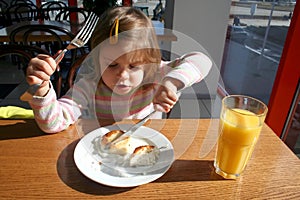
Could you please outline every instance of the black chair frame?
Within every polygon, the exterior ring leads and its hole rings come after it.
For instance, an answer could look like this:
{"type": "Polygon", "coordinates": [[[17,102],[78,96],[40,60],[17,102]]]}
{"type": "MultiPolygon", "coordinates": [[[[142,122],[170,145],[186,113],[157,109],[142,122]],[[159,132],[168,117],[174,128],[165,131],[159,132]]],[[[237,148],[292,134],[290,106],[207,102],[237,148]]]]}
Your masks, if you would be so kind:
{"type": "Polygon", "coordinates": [[[55,20],[55,18],[56,16],[53,15],[56,15],[68,7],[67,6],[65,3],[64,3],[60,1],[50,1],[52,2],[47,2],[43,4],[40,8],[40,11],[41,19],[48,20],[55,20]],[[53,19],[52,16],[54,16],[55,17],[53,19]]]}
{"type": "MultiPolygon", "coordinates": [[[[10,44],[0,44],[0,58],[2,58],[7,56],[11,59],[12,63],[16,64],[24,73],[26,76],[26,71],[28,64],[31,59],[39,54],[43,54],[50,55],[50,53],[45,50],[35,46],[26,45],[10,44]]],[[[61,86],[62,84],[62,79],[60,71],[56,71],[51,77],[51,81],[53,85],[58,96],[60,96],[62,88],[61,86]]]]}
{"type": "Polygon", "coordinates": [[[83,8],[71,7],[67,7],[69,8],[64,9],[60,12],[59,12],[55,18],[55,21],[67,21],[71,23],[72,24],[84,24],[86,21],[89,15],[89,11],[83,8]],[[70,19],[72,15],[76,18],[76,21],[71,21],[70,19]],[[81,18],[83,19],[80,19],[81,18]]]}
{"type": "Polygon", "coordinates": [[[22,21],[28,21],[37,20],[39,15],[39,11],[38,7],[33,4],[21,3],[17,4],[16,4],[9,6],[6,10],[6,20],[12,24],[22,21]]]}
{"type": "Polygon", "coordinates": [[[70,31],[61,27],[56,26],[52,25],[38,24],[34,24],[32,25],[26,25],[18,27],[11,32],[10,37],[10,41],[15,44],[19,44],[34,45],[41,47],[45,44],[44,49],[46,49],[49,53],[53,55],[57,53],[57,51],[63,49],[68,43],[68,42],[72,40],[74,36],[70,31]],[[37,42],[31,41],[30,36],[35,32],[41,32],[45,34],[46,38],[48,33],[50,35],[47,37],[52,37],[51,41],[47,42],[37,42]],[[62,39],[60,34],[64,34],[65,35],[63,36],[68,38],[66,41],[62,39]],[[21,35],[22,37],[22,41],[17,40],[21,35]]]}

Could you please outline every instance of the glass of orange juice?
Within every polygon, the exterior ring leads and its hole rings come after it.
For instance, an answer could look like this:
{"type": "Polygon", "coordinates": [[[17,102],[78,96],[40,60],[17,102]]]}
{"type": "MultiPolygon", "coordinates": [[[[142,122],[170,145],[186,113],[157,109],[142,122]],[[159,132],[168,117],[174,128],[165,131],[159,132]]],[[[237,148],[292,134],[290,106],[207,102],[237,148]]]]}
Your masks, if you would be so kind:
{"type": "Polygon", "coordinates": [[[238,178],[245,168],[250,158],[258,138],[268,110],[267,106],[262,102],[252,97],[240,95],[230,95],[222,98],[222,107],[220,115],[219,134],[216,155],[214,164],[216,173],[227,179],[234,179],[238,178]]]}

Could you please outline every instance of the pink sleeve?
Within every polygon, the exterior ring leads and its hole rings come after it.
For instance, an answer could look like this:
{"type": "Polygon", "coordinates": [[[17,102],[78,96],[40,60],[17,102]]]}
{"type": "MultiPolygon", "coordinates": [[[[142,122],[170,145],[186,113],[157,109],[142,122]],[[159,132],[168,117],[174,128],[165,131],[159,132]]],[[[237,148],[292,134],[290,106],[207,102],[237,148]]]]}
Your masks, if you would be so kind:
{"type": "Polygon", "coordinates": [[[184,85],[184,87],[188,87],[197,82],[199,82],[204,78],[206,77],[210,70],[212,66],[212,62],[211,61],[205,54],[198,52],[193,52],[186,54],[177,59],[170,62],[162,62],[161,67],[162,77],[169,77],[180,80],[184,85]]]}
{"type": "Polygon", "coordinates": [[[34,112],[35,119],[38,125],[44,132],[49,133],[55,133],[66,129],[69,125],[74,123],[79,117],[81,113],[80,109],[73,105],[77,104],[70,98],[66,97],[57,100],[56,94],[53,88],[51,88],[48,93],[45,97],[34,97],[30,104],[34,112]]]}

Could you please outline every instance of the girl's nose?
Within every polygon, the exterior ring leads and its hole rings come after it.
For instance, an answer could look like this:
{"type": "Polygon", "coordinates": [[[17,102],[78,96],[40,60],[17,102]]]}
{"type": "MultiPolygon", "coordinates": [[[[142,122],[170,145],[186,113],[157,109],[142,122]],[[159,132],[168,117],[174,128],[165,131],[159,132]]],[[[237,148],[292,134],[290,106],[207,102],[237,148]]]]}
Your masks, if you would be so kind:
{"type": "Polygon", "coordinates": [[[126,67],[121,67],[119,72],[118,75],[121,79],[125,79],[129,78],[129,73],[126,67]]]}

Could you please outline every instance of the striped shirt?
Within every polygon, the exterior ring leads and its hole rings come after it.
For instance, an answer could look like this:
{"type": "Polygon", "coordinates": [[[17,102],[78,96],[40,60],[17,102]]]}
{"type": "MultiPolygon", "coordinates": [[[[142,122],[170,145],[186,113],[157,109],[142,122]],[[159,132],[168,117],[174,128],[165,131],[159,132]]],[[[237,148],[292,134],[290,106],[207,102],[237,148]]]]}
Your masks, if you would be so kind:
{"type": "MultiPolygon", "coordinates": [[[[107,119],[113,119],[117,121],[124,119],[138,119],[142,118],[151,112],[154,108],[152,102],[157,87],[155,87],[163,78],[168,77],[174,78],[179,80],[183,83],[184,88],[202,80],[208,73],[211,67],[212,63],[208,57],[203,54],[198,52],[194,53],[186,54],[183,59],[178,59],[171,62],[166,62],[162,61],[160,65],[158,75],[156,78],[156,84],[154,83],[148,87],[144,88],[139,88],[125,95],[119,95],[112,92],[100,79],[94,79],[90,77],[80,78],[75,82],[73,87],[62,97],[58,99],[52,86],[45,97],[38,97],[36,96],[29,102],[34,112],[36,122],[43,131],[49,133],[55,133],[64,130],[70,125],[76,122],[78,118],[107,119]]],[[[160,118],[162,114],[153,116],[153,118],[160,118]]]]}

